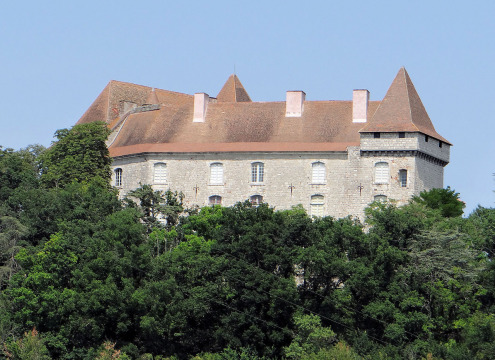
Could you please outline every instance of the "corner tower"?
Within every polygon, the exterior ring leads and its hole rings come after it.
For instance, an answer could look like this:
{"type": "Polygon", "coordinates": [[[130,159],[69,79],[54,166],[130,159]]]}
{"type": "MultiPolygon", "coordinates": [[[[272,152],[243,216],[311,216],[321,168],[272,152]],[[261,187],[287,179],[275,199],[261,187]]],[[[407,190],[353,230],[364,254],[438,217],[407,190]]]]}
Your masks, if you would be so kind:
{"type": "Polygon", "coordinates": [[[367,171],[369,180],[371,184],[369,197],[373,200],[390,199],[398,200],[399,204],[407,202],[411,196],[425,190],[443,187],[443,168],[449,163],[451,143],[437,133],[411,80],[405,68],[401,68],[374,114],[370,122],[365,125],[360,131],[360,150],[363,171],[367,171]]]}

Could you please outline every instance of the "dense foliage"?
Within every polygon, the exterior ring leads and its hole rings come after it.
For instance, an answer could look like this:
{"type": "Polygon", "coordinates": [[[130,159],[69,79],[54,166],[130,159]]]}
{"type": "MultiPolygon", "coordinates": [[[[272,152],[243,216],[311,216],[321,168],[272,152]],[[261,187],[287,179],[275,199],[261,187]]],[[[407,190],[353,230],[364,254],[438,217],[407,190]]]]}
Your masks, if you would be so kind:
{"type": "Polygon", "coordinates": [[[100,142],[106,130],[98,123],[93,128],[58,131],[60,141],[44,152],[39,146],[17,151],[0,149],[0,358],[17,359],[245,359],[490,359],[495,358],[495,209],[479,208],[466,218],[461,217],[463,205],[454,190],[440,189],[425,192],[403,207],[374,202],[367,210],[365,224],[352,219],[310,218],[300,206],[286,211],[275,211],[266,204],[255,207],[246,201],[229,208],[217,206],[189,211],[183,207],[181,194],[155,191],[150,185],[143,185],[122,202],[107,184],[109,159],[100,142]]]}

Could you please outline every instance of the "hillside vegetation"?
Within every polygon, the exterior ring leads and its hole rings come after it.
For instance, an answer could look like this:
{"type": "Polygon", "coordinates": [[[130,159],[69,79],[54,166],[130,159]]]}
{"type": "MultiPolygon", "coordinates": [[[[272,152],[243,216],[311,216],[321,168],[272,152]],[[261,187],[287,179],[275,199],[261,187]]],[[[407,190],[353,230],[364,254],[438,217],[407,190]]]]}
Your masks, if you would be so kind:
{"type": "Polygon", "coordinates": [[[103,124],[93,123],[57,132],[58,141],[47,150],[35,145],[22,150],[0,149],[0,358],[17,359],[186,359],[206,360],[241,359],[495,359],[495,223],[495,208],[479,208],[464,218],[459,195],[449,188],[426,191],[401,208],[391,203],[371,203],[364,225],[355,219],[310,218],[302,207],[277,212],[266,203],[256,207],[245,201],[228,208],[217,206],[198,209],[184,209],[181,194],[156,192],[146,183],[121,202],[115,189],[109,187],[110,161],[104,142],[108,134],[103,124]]]}

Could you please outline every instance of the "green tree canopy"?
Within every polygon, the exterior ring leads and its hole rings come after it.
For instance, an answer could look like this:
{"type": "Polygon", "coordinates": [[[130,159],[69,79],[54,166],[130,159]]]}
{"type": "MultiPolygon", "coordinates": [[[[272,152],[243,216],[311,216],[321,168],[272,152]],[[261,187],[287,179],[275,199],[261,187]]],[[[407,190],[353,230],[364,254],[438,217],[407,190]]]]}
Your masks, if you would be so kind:
{"type": "Polygon", "coordinates": [[[93,122],[91,123],[77,125],[70,129],[63,129],[56,131],[55,135],[58,140],[43,154],[42,159],[43,166],[42,175],[42,182],[49,187],[62,187],[75,181],[80,182],[87,182],[94,178],[99,178],[105,183],[109,183],[111,175],[111,168],[110,170],[111,159],[105,142],[110,132],[110,131],[104,122],[93,122]]]}

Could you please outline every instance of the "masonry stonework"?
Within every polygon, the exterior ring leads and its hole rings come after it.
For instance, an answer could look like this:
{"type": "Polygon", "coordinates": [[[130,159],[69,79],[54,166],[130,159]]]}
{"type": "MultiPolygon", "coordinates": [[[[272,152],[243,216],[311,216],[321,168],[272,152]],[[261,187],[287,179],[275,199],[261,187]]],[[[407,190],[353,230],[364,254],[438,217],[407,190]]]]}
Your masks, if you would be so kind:
{"type": "Polygon", "coordinates": [[[105,121],[112,131],[108,143],[113,162],[113,184],[118,185],[121,197],[143,184],[151,184],[155,190],[183,192],[186,207],[203,207],[218,202],[227,207],[248,199],[266,202],[278,210],[287,209],[300,204],[311,214],[363,218],[365,208],[373,201],[393,200],[399,205],[407,203],[412,196],[429,189],[443,187],[443,169],[450,160],[450,143],[437,133],[406,71],[401,68],[382,101],[370,101],[368,90],[354,90],[352,101],[306,101],[304,91],[288,91],[286,102],[253,102],[235,74],[230,77],[216,98],[201,92],[189,95],[137,85],[112,81],[78,122],[105,121]],[[122,183],[116,184],[115,173],[118,168],[122,183]]]}

